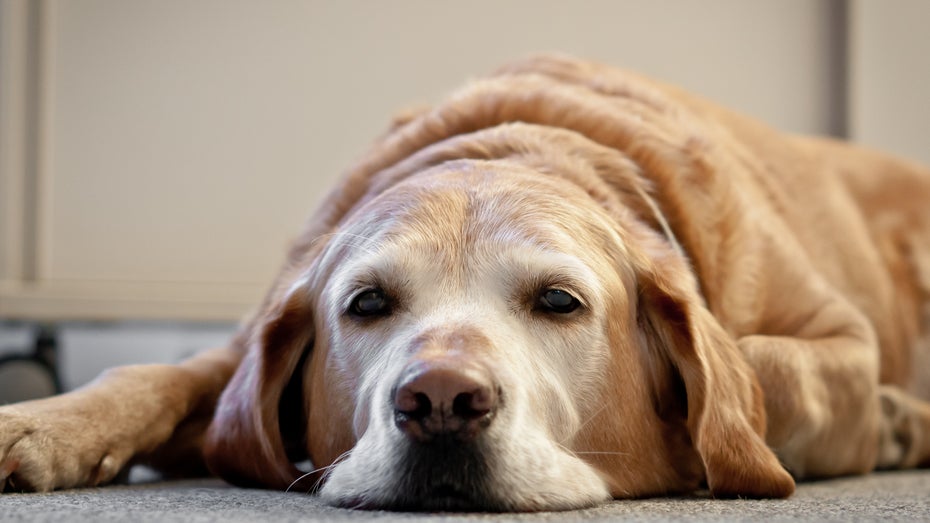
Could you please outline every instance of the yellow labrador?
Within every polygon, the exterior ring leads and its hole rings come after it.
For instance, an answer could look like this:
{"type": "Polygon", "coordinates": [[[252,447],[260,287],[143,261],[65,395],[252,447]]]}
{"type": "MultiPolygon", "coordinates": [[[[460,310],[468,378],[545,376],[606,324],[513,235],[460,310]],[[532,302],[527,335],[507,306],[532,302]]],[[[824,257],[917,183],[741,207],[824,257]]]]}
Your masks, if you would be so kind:
{"type": "Polygon", "coordinates": [[[930,464],[930,202],[930,170],[830,140],[788,136],[677,90],[620,70],[560,57],[540,57],[510,65],[489,78],[474,82],[436,107],[401,118],[349,172],[307,226],[258,312],[227,348],[205,353],[178,365],[118,367],[87,387],[65,395],[0,408],[0,480],[10,492],[104,484],[130,463],[147,462],[171,473],[213,472],[240,486],[317,488],[326,502],[352,508],[542,510],[584,507],[609,499],[691,492],[706,486],[714,496],[786,497],[798,479],[862,473],[878,468],[905,468],[930,464]],[[320,468],[304,475],[294,463],[309,459],[320,468]]]}

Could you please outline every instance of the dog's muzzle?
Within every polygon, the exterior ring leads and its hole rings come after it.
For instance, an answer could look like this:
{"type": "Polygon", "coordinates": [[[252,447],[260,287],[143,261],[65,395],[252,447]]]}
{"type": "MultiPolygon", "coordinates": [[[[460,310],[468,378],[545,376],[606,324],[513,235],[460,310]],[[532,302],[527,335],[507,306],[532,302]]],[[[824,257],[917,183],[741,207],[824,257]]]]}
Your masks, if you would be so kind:
{"type": "Polygon", "coordinates": [[[500,510],[495,495],[488,487],[488,459],[494,460],[494,452],[489,449],[483,436],[495,418],[502,401],[501,389],[490,371],[475,361],[441,358],[415,358],[404,368],[391,392],[394,423],[407,442],[397,450],[402,457],[394,497],[383,505],[403,510],[500,510]]]}

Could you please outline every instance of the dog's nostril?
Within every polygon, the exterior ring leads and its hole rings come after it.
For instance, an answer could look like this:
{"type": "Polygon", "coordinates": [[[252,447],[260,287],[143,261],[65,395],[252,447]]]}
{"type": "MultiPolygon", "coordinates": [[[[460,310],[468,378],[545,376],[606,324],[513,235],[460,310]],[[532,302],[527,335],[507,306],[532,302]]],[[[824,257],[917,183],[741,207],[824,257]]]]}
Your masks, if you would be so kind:
{"type": "Polygon", "coordinates": [[[409,419],[421,419],[429,416],[432,411],[432,402],[426,393],[415,391],[408,387],[402,387],[394,392],[394,408],[395,412],[409,419]]]}
{"type": "Polygon", "coordinates": [[[474,393],[461,393],[456,396],[453,402],[452,409],[453,415],[466,419],[472,419],[479,418],[489,413],[490,409],[486,401],[481,401],[482,391],[474,393]]]}
{"type": "Polygon", "coordinates": [[[413,419],[421,419],[430,415],[432,411],[432,403],[427,395],[422,393],[418,393],[414,394],[416,406],[414,409],[404,413],[413,419]]]}

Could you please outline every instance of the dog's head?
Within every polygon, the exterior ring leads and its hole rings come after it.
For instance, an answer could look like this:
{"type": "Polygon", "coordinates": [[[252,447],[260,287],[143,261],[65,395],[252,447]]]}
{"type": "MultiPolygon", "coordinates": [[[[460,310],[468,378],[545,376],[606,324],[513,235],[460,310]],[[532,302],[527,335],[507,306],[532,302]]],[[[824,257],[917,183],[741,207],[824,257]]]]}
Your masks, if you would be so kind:
{"type": "MultiPolygon", "coordinates": [[[[764,443],[765,417],[758,383],[733,342],[704,306],[687,261],[643,214],[649,207],[581,172],[606,166],[602,160],[579,165],[569,157],[442,161],[402,167],[412,172],[361,199],[347,212],[334,232],[314,239],[294,261],[249,332],[247,357],[221,399],[206,447],[212,469],[236,483],[286,488],[301,474],[291,463],[309,457],[320,471],[299,484],[304,491],[319,482],[323,500],[349,508],[539,510],[580,507],[609,499],[695,490],[705,481],[714,495],[786,496],[794,483],[764,443]]],[[[644,196],[640,187],[627,195],[644,196]]]]}

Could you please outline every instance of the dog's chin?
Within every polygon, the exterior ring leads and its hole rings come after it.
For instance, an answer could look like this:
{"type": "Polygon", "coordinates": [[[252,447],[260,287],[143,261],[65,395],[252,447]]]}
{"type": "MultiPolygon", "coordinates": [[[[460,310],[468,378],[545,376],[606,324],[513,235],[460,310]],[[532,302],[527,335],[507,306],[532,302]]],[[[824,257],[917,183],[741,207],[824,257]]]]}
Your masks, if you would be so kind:
{"type": "Polygon", "coordinates": [[[405,442],[399,450],[394,484],[391,490],[372,497],[354,496],[332,499],[333,504],[346,508],[405,511],[438,511],[461,512],[467,511],[494,512],[513,510],[511,504],[494,493],[489,483],[488,452],[481,443],[463,443],[453,438],[438,438],[427,444],[405,442]]]}
{"type": "Polygon", "coordinates": [[[605,484],[589,467],[556,451],[538,457],[539,465],[531,467],[507,460],[497,447],[482,440],[466,443],[452,439],[434,441],[427,445],[396,439],[384,446],[367,444],[363,437],[350,457],[335,467],[320,492],[322,501],[338,507],[370,510],[468,512],[511,512],[568,510],[592,506],[609,498],[605,484]],[[555,476],[540,474],[541,469],[553,470],[553,463],[564,474],[555,476]],[[365,459],[376,455],[379,459],[365,459]]]}
{"type": "Polygon", "coordinates": [[[333,504],[338,507],[365,510],[387,510],[403,512],[502,512],[512,510],[510,506],[502,500],[498,500],[486,495],[480,495],[463,489],[457,485],[447,484],[425,486],[416,493],[411,492],[399,493],[392,497],[376,499],[348,498],[337,500],[333,504]]]}

